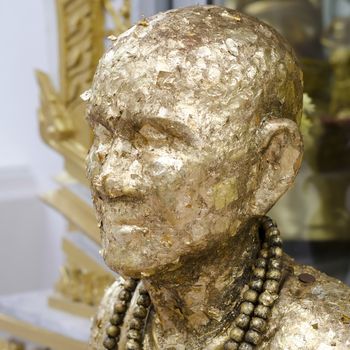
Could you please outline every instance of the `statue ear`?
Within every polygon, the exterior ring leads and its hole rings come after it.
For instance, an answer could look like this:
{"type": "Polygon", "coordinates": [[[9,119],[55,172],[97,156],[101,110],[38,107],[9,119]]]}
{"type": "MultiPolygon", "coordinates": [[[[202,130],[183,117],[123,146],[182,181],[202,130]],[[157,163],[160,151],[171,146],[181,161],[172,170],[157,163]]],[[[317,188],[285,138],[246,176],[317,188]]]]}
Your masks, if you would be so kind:
{"type": "Polygon", "coordinates": [[[258,179],[257,188],[252,197],[250,202],[249,215],[264,215],[288,189],[292,184],[296,176],[301,165],[303,150],[303,145],[301,135],[298,127],[296,123],[289,119],[279,118],[281,119],[271,119],[265,122],[257,135],[258,148],[260,151],[260,159],[257,164],[256,170],[258,179]]]}

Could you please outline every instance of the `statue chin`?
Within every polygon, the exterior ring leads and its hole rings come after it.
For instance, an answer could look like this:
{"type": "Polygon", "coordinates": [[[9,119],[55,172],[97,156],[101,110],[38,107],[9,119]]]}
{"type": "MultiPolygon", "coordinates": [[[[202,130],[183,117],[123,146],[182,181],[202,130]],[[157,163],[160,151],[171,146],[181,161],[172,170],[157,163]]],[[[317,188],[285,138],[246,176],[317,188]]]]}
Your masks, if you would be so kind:
{"type": "Polygon", "coordinates": [[[142,253],[141,249],[130,251],[126,254],[116,252],[117,248],[113,245],[109,244],[103,249],[103,254],[106,265],[112,270],[124,277],[131,277],[137,279],[154,276],[163,272],[170,271],[177,268],[179,265],[180,257],[175,257],[173,261],[168,253],[162,259],[161,255],[166,254],[163,250],[160,255],[155,252],[146,256],[142,253]]]}
{"type": "Polygon", "coordinates": [[[130,232],[130,226],[122,225],[124,226],[114,227],[112,232],[108,232],[104,231],[102,234],[103,257],[107,265],[114,271],[124,276],[139,278],[143,275],[151,275],[162,269],[163,266],[169,264],[169,259],[172,255],[170,251],[165,251],[165,249],[160,249],[151,244],[149,238],[144,236],[144,233],[140,230],[135,230],[134,226],[132,232],[130,232]]]}
{"type": "MultiPolygon", "coordinates": [[[[102,240],[102,254],[107,265],[114,271],[124,276],[139,278],[177,269],[183,263],[181,260],[192,257],[206,255],[208,251],[214,247],[218,249],[222,244],[226,243],[234,236],[241,221],[234,218],[231,212],[235,213],[235,207],[224,208],[217,214],[201,208],[203,213],[199,221],[196,216],[197,208],[193,213],[192,208],[188,208],[172,225],[159,215],[157,219],[156,214],[143,217],[139,214],[137,222],[131,217],[127,220],[125,214],[122,221],[120,215],[115,214],[123,205],[114,205],[112,211],[109,203],[100,202],[97,208],[100,214],[100,228],[102,240]]],[[[193,199],[192,203],[198,207],[200,202],[193,199]]],[[[164,207],[170,207],[169,203],[164,203],[164,207]]],[[[178,199],[180,205],[183,198],[178,199]]]]}
{"type": "MultiPolygon", "coordinates": [[[[215,245],[216,240],[208,234],[205,240],[202,236],[199,241],[188,244],[186,238],[186,233],[177,232],[176,236],[173,237],[169,234],[165,235],[168,241],[164,242],[164,234],[154,234],[150,237],[141,230],[136,230],[131,233],[124,232],[131,228],[123,226],[119,233],[114,226],[113,233],[102,231],[102,254],[107,266],[112,270],[122,275],[139,279],[174,270],[183,264],[182,259],[203,255],[203,250],[207,249],[211,240],[211,245],[215,245]],[[177,240],[175,244],[171,244],[168,242],[177,240]]],[[[164,232],[170,231],[167,227],[164,232]]]]}

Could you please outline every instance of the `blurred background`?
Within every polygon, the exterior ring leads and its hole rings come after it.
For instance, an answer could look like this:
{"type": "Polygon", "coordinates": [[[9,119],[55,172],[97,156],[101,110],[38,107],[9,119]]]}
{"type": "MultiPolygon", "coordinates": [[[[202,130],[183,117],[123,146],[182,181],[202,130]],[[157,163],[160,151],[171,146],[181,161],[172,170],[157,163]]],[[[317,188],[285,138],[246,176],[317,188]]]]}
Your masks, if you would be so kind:
{"type": "Polygon", "coordinates": [[[2,134],[0,140],[0,278],[0,349],[84,349],[88,338],[90,318],[94,313],[106,286],[112,283],[115,277],[104,265],[99,255],[99,236],[84,174],[84,159],[92,139],[91,133],[84,120],[84,108],[79,95],[89,87],[98,59],[109,44],[108,36],[119,34],[143,18],[167,9],[199,4],[215,4],[234,8],[259,18],[276,28],[294,46],[304,72],[305,90],[302,128],[305,145],[305,154],[303,166],[294,187],[270,213],[280,226],[285,242],[285,250],[301,263],[311,264],[350,285],[350,0],[228,0],[224,1],[156,0],[34,0],[19,3],[0,0],[0,37],[2,52],[0,58],[1,82],[0,86],[2,134]]]}

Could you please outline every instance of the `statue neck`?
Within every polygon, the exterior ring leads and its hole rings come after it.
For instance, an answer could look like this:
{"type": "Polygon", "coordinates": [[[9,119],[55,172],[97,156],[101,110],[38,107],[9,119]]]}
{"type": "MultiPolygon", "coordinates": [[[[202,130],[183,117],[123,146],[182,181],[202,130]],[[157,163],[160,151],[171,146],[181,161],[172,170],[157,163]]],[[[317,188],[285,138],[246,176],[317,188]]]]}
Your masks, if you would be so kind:
{"type": "Polygon", "coordinates": [[[151,297],[156,314],[155,321],[159,323],[162,339],[166,338],[167,334],[173,338],[176,333],[178,338],[187,343],[194,339],[203,343],[202,336],[208,339],[218,334],[232,322],[233,312],[239,301],[242,288],[249,278],[251,269],[260,247],[260,243],[256,223],[249,223],[239,229],[236,234],[210,248],[196,256],[187,257],[181,260],[182,266],[174,271],[163,272],[143,280],[146,287],[151,297]]]}

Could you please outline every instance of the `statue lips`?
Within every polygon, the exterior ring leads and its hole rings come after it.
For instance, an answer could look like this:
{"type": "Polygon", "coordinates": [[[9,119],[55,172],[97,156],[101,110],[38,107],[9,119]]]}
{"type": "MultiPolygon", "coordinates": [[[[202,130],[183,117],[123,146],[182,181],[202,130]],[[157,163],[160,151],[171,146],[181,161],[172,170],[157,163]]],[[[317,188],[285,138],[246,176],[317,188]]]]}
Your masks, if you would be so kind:
{"type": "Polygon", "coordinates": [[[98,210],[101,215],[105,235],[112,234],[112,236],[139,234],[145,235],[149,232],[149,228],[144,226],[146,221],[147,223],[149,215],[145,215],[145,209],[142,202],[138,200],[137,201],[128,199],[128,200],[122,199],[117,199],[101,201],[98,206],[98,210]],[[114,218],[111,223],[110,218],[114,218]]]}
{"type": "MultiPolygon", "coordinates": [[[[113,227],[117,227],[119,228],[123,227],[138,228],[144,230],[146,229],[144,223],[145,225],[145,217],[143,217],[141,213],[137,213],[140,215],[134,215],[136,214],[134,211],[130,210],[127,212],[123,213],[117,212],[111,223],[113,227]],[[130,216],[130,212],[133,212],[133,216],[131,218],[130,216]]],[[[108,220],[109,213],[103,213],[102,215],[103,221],[108,220]]]]}
{"type": "Polygon", "coordinates": [[[141,227],[136,225],[130,225],[125,224],[121,225],[118,225],[114,227],[113,228],[114,234],[125,235],[127,235],[139,233],[143,234],[143,235],[149,232],[149,229],[145,227],[141,227]]]}

